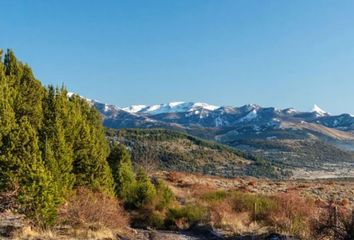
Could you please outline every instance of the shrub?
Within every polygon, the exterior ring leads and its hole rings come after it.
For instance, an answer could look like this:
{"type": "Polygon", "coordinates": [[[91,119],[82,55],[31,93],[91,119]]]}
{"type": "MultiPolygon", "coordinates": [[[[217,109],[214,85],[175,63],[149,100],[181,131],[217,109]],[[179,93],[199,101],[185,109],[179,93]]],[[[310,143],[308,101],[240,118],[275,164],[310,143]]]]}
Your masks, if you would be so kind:
{"type": "Polygon", "coordinates": [[[314,234],[318,237],[322,239],[350,240],[354,238],[354,212],[349,210],[345,208],[340,208],[337,206],[329,205],[322,213],[319,219],[314,222],[314,234]]]}
{"type": "Polygon", "coordinates": [[[94,192],[85,188],[80,187],[75,192],[68,200],[60,209],[59,213],[59,217],[60,223],[68,224],[75,227],[82,227],[103,226],[111,228],[117,228],[128,225],[128,219],[121,206],[119,201],[115,198],[100,192],[94,192]]]}
{"type": "Polygon", "coordinates": [[[164,228],[165,217],[162,213],[157,211],[153,211],[148,217],[147,215],[146,221],[149,226],[156,229],[160,229],[164,228]]]}
{"type": "Polygon", "coordinates": [[[252,213],[252,220],[255,221],[259,221],[266,220],[269,215],[276,207],[276,202],[268,196],[257,194],[234,192],[231,200],[233,205],[233,209],[237,212],[248,212],[252,213]]]}
{"type": "Polygon", "coordinates": [[[126,204],[129,208],[140,208],[147,204],[153,203],[152,202],[156,195],[156,190],[150,179],[142,168],[139,168],[137,173],[135,186],[132,189],[129,199],[127,199],[126,204]]]}
{"type": "Polygon", "coordinates": [[[204,207],[200,205],[192,204],[188,204],[188,205],[181,207],[173,208],[169,209],[167,216],[166,221],[167,226],[175,226],[181,229],[189,228],[191,226],[204,221],[208,219],[208,213],[207,208],[204,207]]]}
{"type": "Polygon", "coordinates": [[[157,180],[156,186],[156,200],[155,198],[156,206],[156,210],[162,211],[168,208],[175,199],[175,197],[173,193],[169,187],[162,181],[161,180],[157,180]]]}
{"type": "Polygon", "coordinates": [[[268,223],[276,228],[276,230],[300,237],[305,238],[309,237],[311,230],[311,223],[316,216],[315,211],[315,202],[301,197],[294,193],[285,193],[274,196],[273,198],[277,205],[277,208],[273,210],[270,214],[268,223]]]}
{"type": "Polygon", "coordinates": [[[207,193],[204,194],[201,198],[201,199],[206,201],[209,202],[218,202],[222,201],[231,196],[230,192],[224,191],[225,190],[221,190],[219,191],[215,191],[207,193]]]}

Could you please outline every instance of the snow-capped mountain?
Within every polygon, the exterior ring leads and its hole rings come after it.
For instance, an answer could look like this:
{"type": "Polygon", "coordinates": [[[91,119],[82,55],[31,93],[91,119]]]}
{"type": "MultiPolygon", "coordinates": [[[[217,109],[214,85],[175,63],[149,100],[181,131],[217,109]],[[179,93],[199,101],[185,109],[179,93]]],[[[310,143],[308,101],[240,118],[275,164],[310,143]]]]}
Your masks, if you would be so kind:
{"type": "MultiPolygon", "coordinates": [[[[150,105],[135,105],[122,108],[114,105],[102,103],[93,99],[84,98],[92,105],[96,107],[103,117],[104,125],[111,128],[171,128],[178,129],[192,133],[196,135],[219,141],[231,141],[250,138],[255,139],[265,139],[270,138],[274,139],[295,138],[324,138],[329,139],[354,141],[354,117],[348,114],[344,114],[336,116],[330,114],[315,105],[312,111],[307,112],[299,111],[293,108],[279,109],[271,107],[264,107],[254,104],[250,104],[239,107],[227,106],[217,106],[205,103],[193,102],[174,102],[162,104],[150,105]]],[[[69,98],[74,94],[70,93],[69,98]]]]}
{"type": "Polygon", "coordinates": [[[327,116],[329,115],[326,111],[322,110],[319,106],[315,104],[312,111],[313,112],[319,116],[327,116]]]}
{"type": "Polygon", "coordinates": [[[217,109],[220,107],[204,103],[182,102],[170,102],[172,103],[153,105],[149,106],[143,105],[135,105],[128,107],[123,108],[123,111],[124,110],[131,113],[137,113],[149,115],[153,115],[169,113],[191,112],[197,111],[201,111],[205,110],[212,111],[217,109]]]}
{"type": "MultiPolygon", "coordinates": [[[[90,99],[84,98],[101,113],[104,125],[109,128],[162,128],[182,131],[194,136],[219,142],[252,154],[256,154],[276,162],[282,162],[290,166],[305,167],[323,166],[320,164],[337,164],[337,159],[341,162],[354,162],[354,155],[346,150],[354,151],[354,117],[349,114],[331,115],[316,105],[311,111],[300,111],[293,108],[278,109],[273,107],[264,107],[254,104],[250,104],[238,107],[232,106],[216,106],[205,103],[185,102],[175,102],[152,105],[135,105],[127,107],[120,107],[90,99]]],[[[68,94],[69,98],[74,94],[68,94]]]]}

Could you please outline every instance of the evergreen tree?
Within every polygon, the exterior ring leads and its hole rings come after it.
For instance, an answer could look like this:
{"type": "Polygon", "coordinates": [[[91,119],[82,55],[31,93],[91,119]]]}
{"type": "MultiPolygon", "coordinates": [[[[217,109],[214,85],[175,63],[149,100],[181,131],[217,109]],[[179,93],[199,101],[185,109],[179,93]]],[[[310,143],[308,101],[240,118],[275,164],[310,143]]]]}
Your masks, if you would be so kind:
{"type": "Polygon", "coordinates": [[[20,211],[33,219],[38,225],[44,225],[52,223],[56,217],[57,205],[59,204],[58,193],[51,174],[45,167],[41,158],[41,154],[38,145],[37,134],[26,117],[23,117],[19,122],[18,129],[10,134],[11,141],[13,145],[13,149],[11,151],[14,161],[17,165],[17,172],[16,172],[13,180],[19,184],[20,189],[18,198],[20,205],[20,211]]]}
{"type": "Polygon", "coordinates": [[[7,84],[10,94],[8,97],[8,100],[12,107],[13,107],[13,103],[17,96],[19,92],[18,88],[20,84],[20,78],[22,74],[22,63],[18,62],[12,50],[8,49],[4,57],[4,70],[7,84]]]}
{"type": "MultiPolygon", "coordinates": [[[[58,205],[63,202],[74,186],[83,186],[109,193],[114,193],[114,183],[112,175],[107,159],[109,149],[99,113],[84,100],[77,96],[68,98],[66,89],[63,87],[59,89],[50,86],[46,89],[35,78],[30,67],[19,62],[12,51],[8,50],[2,62],[2,52],[0,49],[0,192],[7,191],[15,187],[19,190],[17,198],[19,205],[18,211],[26,215],[40,225],[50,224],[54,221],[58,205]]],[[[130,167],[132,175],[132,168],[130,162],[130,167]]]]}
{"type": "Polygon", "coordinates": [[[150,179],[142,167],[139,167],[137,172],[136,179],[136,186],[135,184],[133,203],[136,208],[139,208],[146,204],[150,203],[155,197],[156,195],[156,189],[154,185],[152,183],[150,179]]]}
{"type": "Polygon", "coordinates": [[[116,144],[112,148],[108,160],[109,164],[111,168],[115,184],[115,194],[125,201],[128,201],[132,194],[133,189],[136,184],[130,153],[128,151],[125,146],[116,144]]]}
{"type": "Polygon", "coordinates": [[[73,188],[75,177],[72,171],[73,169],[73,152],[71,146],[66,142],[62,121],[60,117],[60,113],[57,109],[56,99],[56,93],[54,88],[50,86],[43,102],[44,120],[43,128],[41,129],[42,153],[44,162],[47,168],[51,171],[52,175],[56,180],[57,185],[59,186],[60,192],[62,197],[65,197],[69,191],[73,188]]]}
{"type": "Polygon", "coordinates": [[[103,128],[101,122],[96,120],[99,119],[97,111],[90,107],[88,103],[77,96],[71,97],[71,102],[74,107],[74,111],[77,113],[76,116],[80,116],[75,123],[75,137],[73,145],[74,153],[74,168],[73,170],[76,175],[76,186],[87,186],[102,191],[113,194],[114,190],[114,181],[107,160],[109,152],[109,147],[105,137],[103,128]]]}
{"type": "Polygon", "coordinates": [[[10,92],[7,85],[7,80],[5,74],[5,69],[3,64],[0,60],[0,191],[5,190],[9,187],[10,181],[11,176],[14,165],[14,163],[11,158],[11,154],[8,153],[11,147],[11,143],[9,137],[9,135],[14,128],[16,128],[15,118],[15,114],[10,104],[9,100],[10,92]]]}
{"type": "Polygon", "coordinates": [[[5,74],[8,76],[12,76],[19,75],[20,69],[19,64],[15,56],[14,52],[10,49],[8,49],[6,53],[4,58],[5,74]]]}
{"type": "Polygon", "coordinates": [[[19,81],[18,92],[16,95],[14,103],[14,110],[16,114],[16,118],[19,119],[24,116],[28,116],[27,117],[33,127],[37,130],[39,129],[42,123],[42,116],[43,118],[42,109],[42,100],[45,94],[45,90],[43,86],[41,86],[40,82],[34,78],[32,71],[28,65],[24,65],[22,68],[22,74],[19,81]]]}

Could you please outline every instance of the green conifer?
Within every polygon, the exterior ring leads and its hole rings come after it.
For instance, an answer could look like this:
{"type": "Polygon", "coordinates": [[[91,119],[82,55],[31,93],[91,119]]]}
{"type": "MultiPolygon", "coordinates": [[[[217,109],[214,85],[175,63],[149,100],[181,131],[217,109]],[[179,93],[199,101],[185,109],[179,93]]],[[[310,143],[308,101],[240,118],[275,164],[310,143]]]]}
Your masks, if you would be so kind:
{"type": "Polygon", "coordinates": [[[38,145],[37,134],[26,117],[24,117],[19,121],[19,125],[17,130],[11,133],[11,140],[13,144],[12,155],[18,168],[15,177],[14,175],[15,181],[19,184],[20,188],[18,200],[20,204],[20,212],[24,213],[35,221],[38,225],[45,225],[53,223],[57,212],[57,206],[59,203],[58,194],[51,174],[45,167],[43,163],[38,145]]]}
{"type": "Polygon", "coordinates": [[[120,197],[123,201],[127,201],[131,198],[134,186],[136,185],[135,177],[131,160],[131,156],[125,146],[121,145],[115,144],[112,148],[111,152],[108,158],[108,161],[110,165],[112,172],[115,184],[115,191],[116,195],[120,197]]]}

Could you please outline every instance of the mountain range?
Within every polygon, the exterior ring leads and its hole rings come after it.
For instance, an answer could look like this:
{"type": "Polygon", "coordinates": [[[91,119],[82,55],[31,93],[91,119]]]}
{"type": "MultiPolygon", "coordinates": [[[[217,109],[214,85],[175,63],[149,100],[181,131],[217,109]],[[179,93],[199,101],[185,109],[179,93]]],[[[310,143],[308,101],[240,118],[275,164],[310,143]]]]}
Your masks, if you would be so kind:
{"type": "Polygon", "coordinates": [[[114,105],[102,103],[98,101],[87,99],[103,115],[103,122],[106,127],[118,129],[127,128],[143,128],[154,129],[159,128],[170,129],[184,132],[194,136],[221,143],[254,155],[258,155],[275,163],[280,163],[295,171],[299,169],[309,171],[336,171],[340,168],[340,174],[343,175],[343,170],[348,169],[350,175],[354,165],[354,116],[346,113],[338,115],[332,115],[323,110],[316,104],[311,112],[299,111],[293,108],[279,109],[272,107],[262,107],[255,104],[251,104],[238,107],[228,106],[216,106],[205,103],[191,102],[175,102],[153,105],[136,105],[122,108],[114,105]]]}

